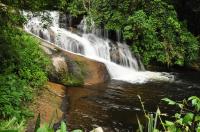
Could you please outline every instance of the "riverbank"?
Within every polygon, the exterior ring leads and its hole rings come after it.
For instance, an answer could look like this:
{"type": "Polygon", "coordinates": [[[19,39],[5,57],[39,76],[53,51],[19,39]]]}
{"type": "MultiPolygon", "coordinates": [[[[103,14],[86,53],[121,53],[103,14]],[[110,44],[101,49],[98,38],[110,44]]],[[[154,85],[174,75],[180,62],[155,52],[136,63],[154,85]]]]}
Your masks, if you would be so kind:
{"type": "MultiPolygon", "coordinates": [[[[104,64],[84,57],[70,52],[65,51],[62,49],[53,44],[46,41],[35,36],[40,42],[40,48],[49,56],[52,63],[53,64],[50,69],[50,73],[49,78],[50,82],[48,82],[44,88],[40,90],[38,95],[30,105],[30,109],[33,110],[34,116],[34,118],[30,119],[28,122],[27,127],[27,131],[29,132],[33,132],[35,126],[32,124],[36,124],[36,121],[39,114],[40,114],[41,124],[52,122],[53,123],[58,123],[62,120],[65,120],[68,105],[67,104],[67,98],[66,96],[67,92],[67,88],[63,82],[55,79],[55,77],[59,77],[61,72],[67,76],[70,75],[67,73],[72,73],[74,69],[74,67],[80,67],[80,68],[84,74],[83,82],[84,80],[83,86],[79,85],[82,87],[106,82],[111,79],[110,78],[107,70],[104,64]],[[66,58],[64,59],[58,59],[60,58],[66,58]],[[74,65],[74,64],[78,64],[79,65],[74,65]]],[[[75,68],[76,72],[78,72],[77,68],[75,68]]]]}
{"type": "Polygon", "coordinates": [[[66,111],[67,104],[66,98],[66,94],[67,90],[65,86],[58,84],[50,82],[48,82],[46,86],[40,91],[38,95],[31,104],[29,108],[31,109],[34,114],[34,117],[29,120],[27,124],[27,131],[30,132],[34,132],[34,130],[37,118],[40,113],[40,116],[41,124],[48,123],[53,122],[51,123],[56,123],[60,122],[63,118],[64,114],[66,111]]]}

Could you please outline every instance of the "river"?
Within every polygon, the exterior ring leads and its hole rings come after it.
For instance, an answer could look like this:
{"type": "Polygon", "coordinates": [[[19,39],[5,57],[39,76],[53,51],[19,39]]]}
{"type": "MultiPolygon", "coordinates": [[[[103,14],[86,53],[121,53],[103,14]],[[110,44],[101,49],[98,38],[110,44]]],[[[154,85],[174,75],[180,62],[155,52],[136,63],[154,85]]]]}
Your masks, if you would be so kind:
{"type": "Polygon", "coordinates": [[[174,109],[172,107],[168,107],[165,103],[161,101],[162,98],[167,97],[174,100],[181,100],[188,97],[193,95],[200,96],[200,84],[199,80],[200,76],[200,73],[196,72],[186,72],[184,73],[174,73],[177,79],[173,82],[160,82],[158,81],[154,82],[150,82],[143,84],[131,84],[126,82],[118,81],[113,80],[107,83],[90,86],[87,86],[79,88],[68,88],[68,108],[66,117],[65,117],[68,123],[68,127],[71,129],[80,128],[86,131],[88,131],[96,127],[101,126],[107,132],[134,132],[138,127],[136,115],[142,120],[144,119],[144,115],[141,106],[141,104],[137,96],[140,95],[145,106],[145,109],[151,112],[155,112],[158,106],[161,110],[161,112],[173,113],[174,109]]]}
{"type": "Polygon", "coordinates": [[[24,15],[32,16],[24,26],[25,30],[34,34],[56,45],[64,50],[104,63],[112,80],[107,83],[76,88],[68,88],[68,101],[63,103],[68,103],[65,119],[67,120],[70,129],[81,128],[86,131],[93,130],[91,129],[100,126],[107,132],[133,132],[138,128],[136,114],[142,121],[144,116],[144,115],[141,109],[141,105],[137,95],[140,95],[143,101],[144,101],[145,109],[151,112],[155,112],[158,106],[160,107],[161,111],[166,111],[173,113],[174,109],[166,107],[160,100],[165,97],[175,100],[181,100],[192,95],[200,96],[200,83],[199,81],[200,73],[194,72],[189,72],[169,73],[145,71],[144,67],[140,59],[135,57],[134,53],[132,53],[128,45],[124,42],[114,42],[110,40],[107,33],[102,34],[98,28],[92,27],[92,31],[87,32],[87,22],[84,18],[78,27],[80,31],[74,32],[60,26],[61,24],[59,20],[61,17],[59,12],[50,12],[48,11],[46,15],[50,15],[53,19],[53,23],[47,28],[43,28],[43,22],[41,17],[35,16],[32,13],[24,12],[24,15]]]}

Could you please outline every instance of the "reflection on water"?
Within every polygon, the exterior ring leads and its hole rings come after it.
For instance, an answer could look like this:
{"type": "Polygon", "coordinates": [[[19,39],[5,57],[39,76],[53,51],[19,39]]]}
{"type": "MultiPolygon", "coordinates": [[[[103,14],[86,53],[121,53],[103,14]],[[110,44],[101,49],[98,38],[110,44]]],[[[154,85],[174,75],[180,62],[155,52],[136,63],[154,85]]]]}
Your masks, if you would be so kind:
{"type": "Polygon", "coordinates": [[[141,106],[137,95],[140,95],[145,104],[145,108],[149,111],[156,111],[158,105],[162,111],[168,111],[166,107],[160,101],[162,98],[167,97],[176,100],[181,100],[192,95],[200,96],[200,84],[199,80],[200,74],[198,73],[180,73],[176,75],[177,81],[169,83],[170,82],[151,82],[144,84],[131,84],[123,82],[117,81],[112,81],[106,84],[102,84],[84,87],[85,88],[68,88],[68,98],[69,104],[66,119],[71,129],[80,128],[85,129],[83,130],[88,131],[95,127],[100,126],[107,132],[133,132],[137,129],[137,125],[136,114],[142,120],[143,116],[143,112],[141,110],[141,106]]]}

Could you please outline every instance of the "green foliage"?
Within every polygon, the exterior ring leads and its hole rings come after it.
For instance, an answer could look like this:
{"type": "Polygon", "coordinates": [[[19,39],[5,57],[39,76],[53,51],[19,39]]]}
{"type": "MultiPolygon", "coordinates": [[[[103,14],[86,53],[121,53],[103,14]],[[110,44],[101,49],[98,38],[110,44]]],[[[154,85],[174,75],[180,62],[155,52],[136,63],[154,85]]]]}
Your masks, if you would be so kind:
{"type": "Polygon", "coordinates": [[[6,27],[1,27],[0,32],[0,61],[1,59],[0,66],[0,117],[5,118],[13,117],[14,116],[19,119],[25,117],[33,115],[27,110],[26,103],[32,100],[33,94],[36,90],[44,85],[47,80],[47,75],[46,71],[49,61],[48,59],[39,47],[39,42],[25,33],[20,30],[16,28],[5,26],[6,27]]]}
{"type": "Polygon", "coordinates": [[[84,1],[85,0],[74,0],[70,2],[69,3],[69,4],[67,8],[67,12],[68,10],[72,15],[77,17],[78,16],[85,13],[85,10],[83,5],[84,1]]]}
{"type": "Polygon", "coordinates": [[[0,75],[0,91],[1,89],[0,96],[0,105],[1,105],[0,109],[0,113],[1,117],[10,117],[14,116],[18,118],[21,118],[21,116],[27,116],[30,114],[27,109],[23,107],[25,102],[30,101],[32,97],[32,91],[25,81],[20,79],[16,75],[10,74],[8,75],[0,75]]]}
{"type": "MultiPolygon", "coordinates": [[[[35,129],[36,132],[54,132],[54,128],[52,126],[50,122],[49,126],[46,122],[43,126],[38,128],[39,127],[34,127],[38,129],[35,129]]],[[[67,130],[67,126],[65,122],[61,121],[61,124],[59,129],[55,131],[58,132],[69,132],[67,130]]],[[[76,129],[78,130],[74,130],[71,132],[84,132],[82,130],[76,129]]],[[[37,120],[40,120],[40,116],[38,116],[37,120]]]]}
{"type": "Polygon", "coordinates": [[[63,76],[61,81],[62,83],[63,84],[67,86],[82,86],[84,82],[82,77],[77,77],[76,75],[69,73],[70,74],[66,74],[63,76]]]}
{"type": "Polygon", "coordinates": [[[46,124],[43,125],[43,126],[38,129],[37,128],[37,132],[54,132],[53,128],[48,128],[50,127],[46,124]]]}
{"type": "Polygon", "coordinates": [[[67,130],[66,125],[62,120],[61,125],[59,130],[56,131],[59,132],[66,132],[67,130]]]}
{"type": "Polygon", "coordinates": [[[39,112],[36,122],[34,132],[38,132],[37,131],[40,127],[41,120],[40,115],[40,114],[39,112]]]}
{"type": "Polygon", "coordinates": [[[187,99],[192,102],[192,106],[196,108],[195,109],[198,113],[200,110],[200,98],[199,98],[195,96],[191,96],[191,97],[187,99]]]}
{"type": "Polygon", "coordinates": [[[169,104],[167,105],[172,105],[176,104],[176,102],[167,98],[166,98],[161,99],[169,104]]]}
{"type": "Polygon", "coordinates": [[[49,62],[46,56],[44,55],[39,47],[39,42],[27,35],[26,35],[19,37],[19,41],[21,44],[25,44],[24,46],[22,45],[18,51],[19,55],[19,60],[22,60],[17,63],[19,63],[19,67],[16,69],[19,69],[19,76],[28,82],[29,82],[29,85],[33,87],[38,87],[36,88],[43,86],[45,81],[47,80],[46,73],[46,71],[45,71],[49,63],[49,62]],[[24,47],[24,48],[22,51],[21,48],[24,47]]]}
{"type": "MultiPolygon", "coordinates": [[[[198,97],[195,96],[189,97],[188,100],[184,100],[179,102],[176,102],[172,104],[170,103],[172,105],[176,106],[181,110],[178,112],[173,116],[174,120],[173,122],[168,121],[167,120],[165,124],[167,128],[167,129],[171,130],[182,131],[187,131],[189,132],[194,131],[198,131],[199,129],[200,120],[199,119],[200,115],[199,113],[200,103],[200,99],[198,97]]],[[[166,101],[168,103],[172,101],[163,100],[166,101]]]]}
{"type": "Polygon", "coordinates": [[[164,65],[169,66],[177,65],[182,66],[190,64],[197,59],[199,50],[199,43],[196,38],[188,31],[186,25],[179,21],[175,10],[173,6],[171,1],[167,0],[153,0],[149,1],[139,0],[135,1],[127,0],[72,0],[74,1],[66,0],[59,0],[56,2],[52,0],[44,1],[46,0],[37,0],[33,1],[29,0],[22,2],[19,0],[14,1],[8,0],[9,1],[2,0],[2,4],[7,5],[0,8],[0,24],[9,24],[20,25],[24,22],[24,18],[19,14],[19,9],[29,9],[34,11],[38,11],[48,9],[57,9],[62,11],[67,12],[76,17],[86,15],[89,25],[93,25],[93,21],[95,22],[95,26],[107,29],[107,30],[122,31],[123,35],[123,39],[129,42],[131,46],[134,53],[140,56],[145,65],[157,62],[156,63],[164,65]]]}
{"type": "MultiPolygon", "coordinates": [[[[198,132],[200,129],[200,112],[199,114],[200,108],[200,98],[199,98],[195,96],[191,96],[193,97],[189,97],[188,100],[185,100],[177,102],[167,98],[161,99],[164,101],[169,105],[176,106],[180,109],[179,110],[178,112],[177,110],[173,117],[172,115],[168,118],[172,120],[167,120],[163,121],[161,117],[164,116],[166,116],[166,114],[162,114],[158,108],[156,113],[154,117],[153,114],[146,113],[145,111],[144,111],[148,124],[146,129],[148,129],[148,132],[162,131],[177,132],[191,132],[196,131],[198,132]],[[161,129],[159,126],[158,121],[159,121],[162,127],[161,129]]],[[[143,129],[142,125],[138,119],[139,131],[142,132],[143,132],[144,128],[143,129]]],[[[144,109],[143,103],[141,101],[142,105],[143,109],[144,109]]],[[[139,97],[140,101],[142,100],[139,97]]]]}
{"type": "Polygon", "coordinates": [[[138,97],[141,103],[143,110],[146,120],[147,128],[142,127],[144,126],[140,123],[140,121],[137,116],[137,119],[139,128],[138,129],[139,132],[144,132],[145,129],[147,129],[148,132],[159,132],[159,129],[157,128],[159,124],[158,123],[160,119],[162,123],[162,121],[160,117],[164,114],[161,114],[159,107],[157,110],[155,114],[155,117],[151,112],[151,114],[146,112],[144,106],[143,102],[142,101],[140,96],[138,94],[138,97]]]}
{"type": "Polygon", "coordinates": [[[168,4],[163,0],[154,0],[149,2],[145,2],[143,5],[142,10],[135,11],[132,15],[128,17],[128,22],[124,29],[124,37],[125,39],[133,41],[132,50],[133,48],[134,53],[138,54],[142,57],[145,64],[148,64],[155,61],[168,66],[177,65],[183,65],[188,64],[197,58],[198,54],[199,47],[199,43],[195,37],[190,33],[189,33],[185,27],[177,18],[176,12],[172,6],[168,4]]]}
{"type": "Polygon", "coordinates": [[[89,26],[94,20],[95,26],[108,29],[109,30],[119,31],[120,30],[122,31],[124,40],[129,41],[134,53],[140,55],[143,62],[147,65],[152,63],[156,63],[161,64],[168,66],[178,65],[181,66],[188,65],[198,57],[199,47],[199,43],[196,38],[188,31],[186,25],[178,20],[176,12],[174,8],[168,0],[155,0],[147,1],[139,0],[135,1],[125,0],[91,0],[84,0],[81,2],[78,0],[69,3],[69,9],[72,14],[76,16],[81,14],[87,16],[89,26]],[[83,13],[77,13],[77,11],[81,11],[83,13]]]}
{"type": "Polygon", "coordinates": [[[19,123],[18,122],[17,118],[13,117],[12,119],[4,121],[0,121],[0,131],[3,132],[21,132],[25,131],[25,124],[24,120],[19,123]]]}

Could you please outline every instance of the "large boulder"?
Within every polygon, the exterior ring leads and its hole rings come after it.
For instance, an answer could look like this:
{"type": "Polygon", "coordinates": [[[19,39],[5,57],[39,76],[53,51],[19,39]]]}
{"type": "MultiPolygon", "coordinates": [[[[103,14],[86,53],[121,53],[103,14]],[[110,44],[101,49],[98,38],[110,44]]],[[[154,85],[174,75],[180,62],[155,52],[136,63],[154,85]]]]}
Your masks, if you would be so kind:
{"type": "Polygon", "coordinates": [[[41,40],[42,42],[41,47],[50,57],[52,61],[52,65],[50,67],[49,77],[50,81],[65,85],[66,86],[71,86],[90,85],[100,83],[104,83],[110,79],[110,77],[107,70],[105,65],[102,63],[95,61],[73,53],[65,51],[58,47],[54,45],[43,40],[41,40]]]}
{"type": "Polygon", "coordinates": [[[30,119],[27,123],[27,132],[34,132],[36,121],[38,117],[39,114],[40,116],[40,121],[41,125],[47,123],[56,123],[63,119],[63,115],[67,108],[66,107],[66,88],[62,85],[57,84],[50,82],[48,82],[46,86],[47,87],[45,87],[39,91],[39,94],[34,100],[30,106],[30,108],[34,113],[34,117],[30,119]]]}

